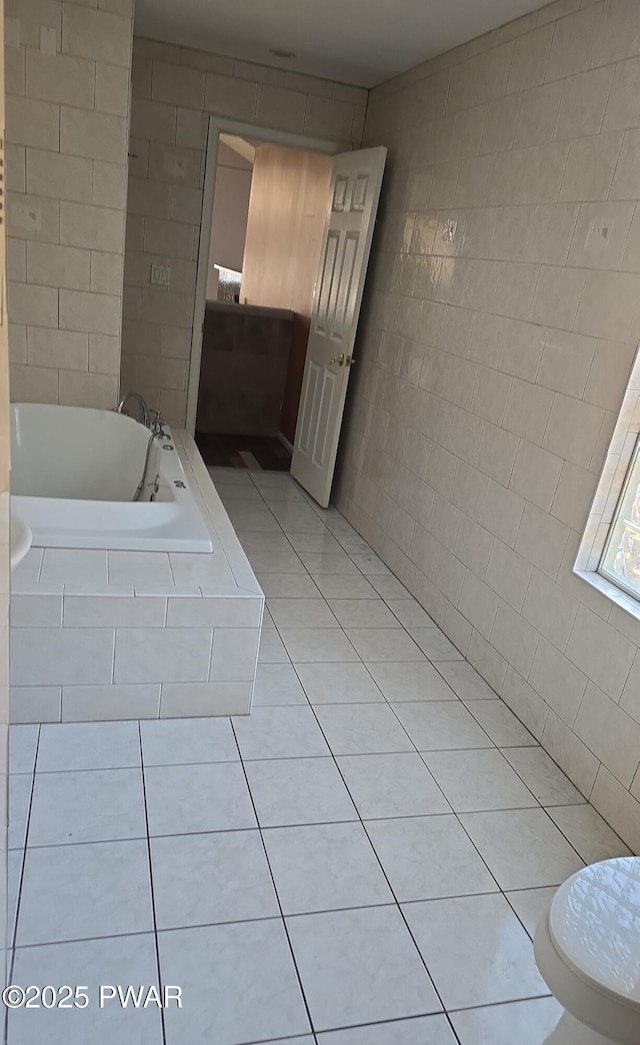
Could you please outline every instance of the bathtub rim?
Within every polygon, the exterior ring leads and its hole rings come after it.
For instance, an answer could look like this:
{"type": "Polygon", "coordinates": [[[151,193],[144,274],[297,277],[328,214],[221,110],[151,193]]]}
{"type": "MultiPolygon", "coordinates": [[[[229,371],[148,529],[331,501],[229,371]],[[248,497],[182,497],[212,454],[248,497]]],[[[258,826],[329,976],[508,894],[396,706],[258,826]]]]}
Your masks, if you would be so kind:
{"type": "MultiPolygon", "coordinates": [[[[205,561],[211,556],[221,555],[229,569],[234,584],[203,584],[199,590],[193,586],[158,584],[144,594],[162,597],[255,597],[264,600],[264,595],[192,436],[184,430],[175,430],[172,435],[184,469],[192,485],[192,491],[212,536],[214,549],[212,553],[195,553],[205,561]]],[[[118,585],[95,585],[77,590],[62,577],[54,589],[22,577],[19,569],[12,581],[12,592],[16,594],[47,594],[62,591],[66,593],[114,596],[133,594],[134,584],[129,591],[118,585]]],[[[31,551],[42,552],[42,546],[36,546],[31,551]]],[[[184,553],[171,551],[168,555],[184,553]]],[[[145,555],[146,551],[135,554],[145,555]]]]}
{"type": "MultiPolygon", "coordinates": [[[[162,498],[156,502],[87,498],[62,498],[23,494],[11,494],[11,509],[14,515],[31,528],[34,534],[33,547],[100,550],[188,552],[207,555],[214,552],[215,540],[207,513],[195,493],[194,477],[187,475],[179,445],[167,424],[164,439],[157,439],[157,456],[162,498]],[[75,522],[79,515],[84,525],[75,522]]],[[[135,432],[141,444],[151,437],[151,431],[134,419],[116,412],[94,408],[16,402],[11,404],[12,417],[19,418],[20,408],[28,408],[28,412],[41,409],[45,415],[52,411],[64,411],[66,415],[76,414],[81,424],[91,425],[91,414],[111,419],[124,430],[128,427],[135,432]]]]}

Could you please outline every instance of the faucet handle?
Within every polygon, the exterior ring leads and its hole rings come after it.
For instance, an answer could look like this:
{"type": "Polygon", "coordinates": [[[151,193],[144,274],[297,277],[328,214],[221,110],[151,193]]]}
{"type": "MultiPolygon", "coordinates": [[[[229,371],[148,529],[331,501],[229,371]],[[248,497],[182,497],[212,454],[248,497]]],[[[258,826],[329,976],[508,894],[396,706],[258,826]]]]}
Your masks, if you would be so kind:
{"type": "Polygon", "coordinates": [[[150,427],[155,436],[165,438],[166,434],[164,430],[164,425],[165,423],[162,418],[159,410],[154,410],[150,420],[150,427]]]}

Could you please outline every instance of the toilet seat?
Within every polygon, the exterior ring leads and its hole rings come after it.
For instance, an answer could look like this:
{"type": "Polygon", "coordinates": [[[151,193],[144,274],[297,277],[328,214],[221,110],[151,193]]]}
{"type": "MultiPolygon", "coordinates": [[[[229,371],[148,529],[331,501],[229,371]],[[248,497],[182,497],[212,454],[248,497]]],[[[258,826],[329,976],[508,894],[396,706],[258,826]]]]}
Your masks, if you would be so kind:
{"type": "Polygon", "coordinates": [[[624,857],[596,864],[577,872],[560,887],[553,899],[548,913],[536,934],[534,945],[538,967],[557,1000],[580,1022],[610,1040],[630,1045],[640,1043],[640,858],[624,857]]]}

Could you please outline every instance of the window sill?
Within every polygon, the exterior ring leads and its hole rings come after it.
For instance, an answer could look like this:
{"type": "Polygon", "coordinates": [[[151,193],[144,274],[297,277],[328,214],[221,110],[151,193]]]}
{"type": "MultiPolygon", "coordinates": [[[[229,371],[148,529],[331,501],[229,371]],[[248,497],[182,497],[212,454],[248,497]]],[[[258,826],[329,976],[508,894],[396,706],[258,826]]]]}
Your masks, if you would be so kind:
{"type": "Polygon", "coordinates": [[[617,606],[624,610],[640,622],[640,602],[619,588],[600,574],[592,571],[583,571],[574,569],[573,573],[597,590],[617,606]]]}

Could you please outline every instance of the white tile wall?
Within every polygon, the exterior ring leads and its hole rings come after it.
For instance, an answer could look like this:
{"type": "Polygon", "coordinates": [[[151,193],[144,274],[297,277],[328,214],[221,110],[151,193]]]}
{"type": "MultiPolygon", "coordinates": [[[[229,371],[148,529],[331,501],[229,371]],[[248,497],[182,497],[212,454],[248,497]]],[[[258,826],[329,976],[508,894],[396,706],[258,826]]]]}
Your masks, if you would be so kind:
{"type": "MultiPolygon", "coordinates": [[[[108,686],[82,685],[71,686],[67,685],[62,687],[62,700],[60,713],[56,715],[54,721],[81,721],[139,719],[152,719],[158,717],[160,702],[160,684],[122,685],[113,684],[108,686]]],[[[25,706],[31,702],[27,688],[23,688],[19,693],[15,692],[14,705],[17,714],[24,713],[25,706]]]]}
{"type": "Polygon", "coordinates": [[[132,36],[133,0],[123,0],[114,12],[65,0],[47,3],[36,0],[16,0],[7,4],[4,12],[18,32],[7,33],[5,57],[9,74],[7,82],[7,172],[9,228],[15,246],[27,244],[26,269],[13,271],[10,297],[12,366],[11,391],[13,400],[40,401],[109,408],[116,404],[119,377],[125,201],[132,36]],[[90,359],[87,335],[95,338],[90,359]],[[54,49],[50,48],[51,36],[41,29],[53,30],[54,49]],[[77,339],[78,330],[85,334],[82,345],[77,339]],[[114,341],[99,340],[106,335],[114,341]]]}
{"type": "Polygon", "coordinates": [[[136,388],[175,425],[184,425],[198,245],[208,118],[209,112],[268,128],[280,129],[345,143],[360,144],[367,91],[357,88],[196,51],[135,38],[132,75],[131,153],[125,267],[125,321],[123,325],[121,387],[136,388]],[[170,290],[149,286],[151,262],[160,261],[170,266],[170,290]]]}
{"type": "Polygon", "coordinates": [[[61,686],[28,686],[12,687],[10,692],[11,710],[11,720],[17,723],[30,723],[59,722],[61,718],[61,686]]]}
{"type": "Polygon", "coordinates": [[[75,629],[49,628],[12,629],[11,640],[11,679],[13,685],[108,684],[112,681],[114,634],[113,629],[93,629],[76,634],[75,629]]]}
{"type": "Polygon", "coordinates": [[[185,590],[167,581],[162,570],[162,553],[133,553],[139,562],[148,554],[149,563],[142,575],[145,582],[134,595],[134,588],[87,579],[92,560],[84,558],[92,552],[47,550],[33,549],[26,567],[37,560],[38,570],[17,574],[11,610],[11,655],[12,715],[15,722],[44,721],[85,721],[107,719],[222,715],[247,713],[250,708],[264,598],[239,589],[222,596],[211,587],[207,596],[196,586],[185,590]],[[96,594],[73,594],[83,588],[96,594]],[[50,556],[48,574],[43,572],[50,556]]]}
{"type": "MultiPolygon", "coordinates": [[[[389,162],[359,336],[336,490],[337,504],[473,663],[632,848],[640,845],[640,743],[637,694],[640,624],[571,573],[640,335],[640,283],[637,241],[640,69],[633,46],[640,28],[640,8],[626,0],[584,1],[543,9],[381,85],[370,93],[363,143],[389,148],[389,162]],[[442,235],[448,220],[458,222],[453,244],[442,235]]],[[[638,431],[635,397],[626,402],[607,465],[610,492],[625,436],[638,431]]]]}
{"type": "Polygon", "coordinates": [[[237,714],[239,709],[247,711],[251,703],[252,683],[242,682],[170,683],[163,683],[160,704],[160,717],[166,718],[179,717],[195,717],[215,715],[237,714]]]}
{"type": "Polygon", "coordinates": [[[119,683],[205,681],[208,676],[212,631],[208,629],[176,629],[172,630],[143,628],[139,629],[117,629],[114,668],[114,682],[119,683]]]}

